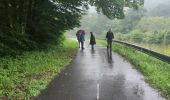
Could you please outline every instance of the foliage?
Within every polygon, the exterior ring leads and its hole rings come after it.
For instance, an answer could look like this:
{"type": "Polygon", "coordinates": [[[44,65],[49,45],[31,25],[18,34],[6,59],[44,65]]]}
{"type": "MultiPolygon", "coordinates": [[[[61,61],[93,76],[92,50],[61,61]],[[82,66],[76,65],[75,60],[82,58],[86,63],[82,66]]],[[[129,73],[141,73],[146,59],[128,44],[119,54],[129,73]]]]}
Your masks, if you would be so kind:
{"type": "Polygon", "coordinates": [[[109,0],[105,1],[101,0],[1,0],[0,3],[0,23],[1,21],[0,28],[0,56],[9,55],[14,55],[22,52],[23,51],[28,51],[38,49],[44,49],[49,48],[49,44],[59,44],[63,41],[59,38],[63,35],[62,33],[67,30],[72,29],[79,26],[80,25],[80,21],[79,21],[81,17],[85,12],[82,8],[88,9],[89,4],[97,7],[98,12],[101,12],[109,18],[122,18],[124,15],[123,8],[124,6],[131,7],[135,8],[142,4],[143,4],[143,0],[109,0]]]}
{"type": "Polygon", "coordinates": [[[169,31],[170,27],[170,18],[162,17],[145,17],[143,18],[142,18],[136,28],[141,30],[143,32],[149,32],[147,31],[152,32],[156,31],[159,32],[163,30],[165,30],[169,31]]]}
{"type": "Polygon", "coordinates": [[[109,26],[111,27],[113,32],[118,32],[125,33],[129,32],[134,29],[143,16],[145,16],[146,10],[143,8],[139,8],[138,10],[130,9],[129,8],[126,12],[126,16],[125,18],[121,20],[109,21],[110,22],[106,25],[109,26]]]}
{"type": "Polygon", "coordinates": [[[128,33],[124,35],[122,34],[118,34],[118,39],[122,40],[131,41],[136,43],[136,42],[138,43],[143,42],[141,43],[156,44],[160,44],[169,45],[170,43],[170,18],[160,17],[145,17],[141,19],[138,24],[133,30],[128,33]]]}
{"type": "Polygon", "coordinates": [[[144,10],[146,9],[140,8],[138,10],[128,9],[126,12],[125,18],[120,20],[121,19],[117,19],[111,20],[104,16],[103,14],[91,13],[87,15],[83,16],[82,21],[81,19],[81,24],[89,34],[90,30],[91,31],[95,33],[96,33],[97,37],[101,36],[102,34],[106,34],[106,32],[107,32],[109,28],[113,28],[112,29],[113,32],[117,32],[126,33],[131,31],[135,26],[136,28],[136,26],[140,20],[144,15],[146,11],[144,10]]]}
{"type": "Polygon", "coordinates": [[[31,97],[38,95],[40,92],[40,90],[45,89],[48,83],[57,75],[65,68],[65,66],[69,64],[72,59],[75,55],[77,50],[77,46],[75,41],[71,40],[64,42],[63,47],[59,47],[53,46],[53,48],[47,51],[40,51],[26,52],[22,55],[18,56],[15,58],[0,58],[0,99],[3,100],[27,100],[31,99],[31,97]],[[69,44],[71,43],[72,45],[69,44]]]}
{"type": "Polygon", "coordinates": [[[96,2],[93,4],[97,7],[97,11],[100,12],[100,11],[110,19],[118,18],[119,19],[123,19],[125,17],[124,12],[124,7],[128,7],[138,9],[139,5],[143,5],[144,4],[144,0],[91,0],[96,2]]]}
{"type": "Polygon", "coordinates": [[[0,3],[0,23],[1,21],[0,28],[0,41],[1,39],[0,46],[2,47],[0,51],[1,56],[8,54],[10,55],[22,51],[28,50],[32,50],[38,48],[48,48],[48,44],[54,43],[58,45],[61,41],[60,37],[61,37],[64,30],[70,29],[74,27],[79,25],[79,20],[81,16],[81,10],[75,7],[79,5],[72,2],[68,2],[69,6],[60,1],[54,3],[54,1],[44,0],[26,0],[28,1],[22,0],[1,0],[0,3]],[[73,5],[74,3],[74,6],[70,6],[73,5]]]}
{"type": "Polygon", "coordinates": [[[108,20],[108,18],[101,14],[100,15],[96,14],[91,14],[84,16],[81,21],[82,23],[81,24],[84,28],[85,26],[85,28],[88,33],[92,31],[93,32],[94,32],[99,35],[100,33],[101,35],[102,31],[106,29],[106,26],[105,26],[108,20]]]}
{"type": "MultiPolygon", "coordinates": [[[[136,66],[134,67],[138,69],[142,72],[143,72],[146,77],[146,80],[150,82],[152,86],[153,86],[161,90],[164,96],[168,96],[166,97],[170,98],[170,73],[170,64],[164,62],[150,56],[142,52],[126,46],[121,44],[115,43],[113,43],[113,50],[126,58],[133,64],[136,66]]],[[[103,41],[97,41],[101,44],[105,45],[107,44],[103,41]]]]}
{"type": "Polygon", "coordinates": [[[130,35],[129,33],[127,37],[130,41],[131,40],[135,42],[139,42],[138,43],[143,41],[144,36],[145,37],[142,33],[141,35],[141,31],[139,30],[134,30],[132,31],[131,31],[130,35]]]}

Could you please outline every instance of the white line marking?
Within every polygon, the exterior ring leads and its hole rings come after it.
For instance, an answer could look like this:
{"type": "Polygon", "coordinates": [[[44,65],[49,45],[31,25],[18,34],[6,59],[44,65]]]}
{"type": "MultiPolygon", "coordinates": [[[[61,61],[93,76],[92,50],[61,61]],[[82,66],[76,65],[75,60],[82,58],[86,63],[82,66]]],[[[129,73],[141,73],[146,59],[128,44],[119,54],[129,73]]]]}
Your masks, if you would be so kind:
{"type": "Polygon", "coordinates": [[[97,100],[99,100],[99,82],[97,85],[97,100]]]}

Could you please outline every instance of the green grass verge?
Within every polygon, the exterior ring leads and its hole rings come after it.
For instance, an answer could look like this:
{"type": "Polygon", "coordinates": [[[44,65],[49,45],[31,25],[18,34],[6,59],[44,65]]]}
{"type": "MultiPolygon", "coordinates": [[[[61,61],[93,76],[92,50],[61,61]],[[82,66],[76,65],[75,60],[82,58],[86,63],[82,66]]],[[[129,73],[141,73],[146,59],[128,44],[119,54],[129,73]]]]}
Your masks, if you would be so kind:
{"type": "Polygon", "coordinates": [[[55,47],[53,49],[46,51],[37,51],[25,53],[22,55],[15,58],[0,58],[0,100],[27,100],[31,99],[31,97],[38,95],[42,89],[46,89],[45,88],[48,84],[54,77],[55,76],[59,74],[61,70],[65,68],[65,66],[69,64],[72,59],[75,55],[77,50],[76,42],[72,40],[68,40],[64,42],[64,46],[59,48],[55,47]]]}
{"type": "MultiPolygon", "coordinates": [[[[121,55],[130,61],[135,67],[136,68],[140,70],[146,77],[145,77],[148,82],[153,86],[160,90],[161,90],[162,94],[168,98],[169,100],[170,98],[170,64],[168,64],[155,58],[148,55],[144,53],[129,47],[118,43],[113,43],[113,51],[114,51],[121,55]]],[[[98,43],[106,46],[106,42],[102,40],[97,40],[98,43]]]]}

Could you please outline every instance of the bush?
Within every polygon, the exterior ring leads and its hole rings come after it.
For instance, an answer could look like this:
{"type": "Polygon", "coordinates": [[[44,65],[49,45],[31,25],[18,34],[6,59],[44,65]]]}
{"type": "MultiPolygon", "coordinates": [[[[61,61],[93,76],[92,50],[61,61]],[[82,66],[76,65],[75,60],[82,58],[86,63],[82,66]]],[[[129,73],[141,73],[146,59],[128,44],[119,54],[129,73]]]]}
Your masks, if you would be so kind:
{"type": "Polygon", "coordinates": [[[145,36],[144,33],[143,35],[141,31],[136,29],[137,30],[134,30],[129,33],[128,32],[127,38],[131,40],[129,41],[133,41],[138,43],[142,42],[145,36]]]}
{"type": "Polygon", "coordinates": [[[163,35],[162,34],[156,33],[147,32],[146,34],[145,32],[146,36],[147,37],[145,37],[143,42],[145,43],[154,44],[161,44],[163,39],[163,35]]]}
{"type": "Polygon", "coordinates": [[[169,45],[170,43],[170,31],[168,32],[167,32],[166,36],[165,40],[166,39],[165,43],[166,42],[165,44],[169,45]]]}

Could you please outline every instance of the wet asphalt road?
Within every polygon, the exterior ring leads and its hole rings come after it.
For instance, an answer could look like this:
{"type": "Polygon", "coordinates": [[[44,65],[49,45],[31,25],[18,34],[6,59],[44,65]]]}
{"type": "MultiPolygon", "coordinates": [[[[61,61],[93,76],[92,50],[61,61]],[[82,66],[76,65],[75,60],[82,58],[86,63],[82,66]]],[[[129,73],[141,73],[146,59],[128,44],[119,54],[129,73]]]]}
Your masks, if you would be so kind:
{"type": "Polygon", "coordinates": [[[152,88],[145,82],[144,81],[144,77],[140,72],[136,71],[132,65],[127,61],[123,58],[117,54],[113,53],[112,53],[110,57],[105,47],[104,47],[97,45],[94,50],[90,50],[92,49],[90,47],[86,47],[85,50],[79,50],[75,58],[65,71],[60,74],[59,77],[55,78],[49,85],[47,89],[43,90],[39,96],[34,99],[37,100],[165,100],[165,99],[161,97],[159,92],[156,90],[152,88]]]}

